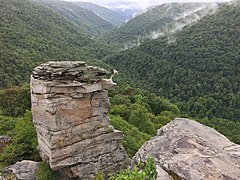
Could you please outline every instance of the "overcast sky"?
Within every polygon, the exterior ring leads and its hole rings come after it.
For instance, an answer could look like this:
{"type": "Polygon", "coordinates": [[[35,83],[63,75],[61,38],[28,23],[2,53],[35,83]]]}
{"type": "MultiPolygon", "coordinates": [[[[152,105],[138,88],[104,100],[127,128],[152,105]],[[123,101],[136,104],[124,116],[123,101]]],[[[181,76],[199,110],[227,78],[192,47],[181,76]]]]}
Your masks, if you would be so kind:
{"type": "MultiPolygon", "coordinates": [[[[84,2],[90,2],[107,7],[112,7],[127,8],[129,7],[134,8],[132,7],[144,9],[151,6],[160,4],[170,2],[216,2],[216,0],[180,0],[63,0],[66,1],[84,2]]],[[[227,1],[229,0],[217,0],[218,2],[227,1]]]]}

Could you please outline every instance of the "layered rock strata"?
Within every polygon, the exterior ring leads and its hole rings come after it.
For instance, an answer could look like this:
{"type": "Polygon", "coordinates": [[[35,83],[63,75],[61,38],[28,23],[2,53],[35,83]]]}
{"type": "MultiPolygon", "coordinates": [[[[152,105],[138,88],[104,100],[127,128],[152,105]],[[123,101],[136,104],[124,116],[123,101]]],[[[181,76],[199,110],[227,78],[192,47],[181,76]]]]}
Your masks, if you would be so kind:
{"type": "Polygon", "coordinates": [[[31,91],[33,121],[37,131],[38,136],[39,150],[41,156],[43,160],[48,161],[52,169],[61,171],[68,179],[91,179],[95,177],[98,172],[114,173],[126,167],[129,161],[124,149],[121,144],[123,138],[123,134],[112,127],[108,116],[109,106],[108,90],[117,85],[110,79],[103,79],[104,76],[110,74],[105,70],[97,67],[87,66],[85,62],[78,61],[76,62],[49,62],[41,65],[35,68],[31,77],[31,91]]]}
{"type": "Polygon", "coordinates": [[[176,119],[157,131],[158,135],[145,143],[137,153],[133,159],[133,163],[140,161],[145,162],[148,157],[151,157],[155,159],[158,175],[158,180],[171,180],[175,179],[192,180],[240,180],[240,145],[235,144],[219,133],[215,130],[192,120],[184,119],[176,119]]]}

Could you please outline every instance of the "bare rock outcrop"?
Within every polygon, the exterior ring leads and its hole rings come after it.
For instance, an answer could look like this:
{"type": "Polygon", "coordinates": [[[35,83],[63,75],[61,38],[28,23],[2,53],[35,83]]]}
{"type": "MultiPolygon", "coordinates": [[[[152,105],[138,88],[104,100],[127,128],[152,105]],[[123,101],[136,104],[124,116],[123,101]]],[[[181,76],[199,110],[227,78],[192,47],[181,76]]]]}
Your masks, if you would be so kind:
{"type": "Polygon", "coordinates": [[[37,180],[37,176],[38,164],[37,162],[26,160],[22,160],[24,161],[18,162],[15,164],[7,167],[3,169],[3,173],[1,177],[0,175],[0,180],[37,180]]]}
{"type": "Polygon", "coordinates": [[[91,179],[95,177],[98,172],[114,173],[124,168],[130,163],[126,153],[121,144],[123,138],[123,134],[112,127],[108,116],[109,108],[108,90],[117,85],[110,79],[103,79],[104,76],[110,74],[105,70],[97,67],[87,66],[85,62],[78,61],[76,62],[51,62],[43,64],[35,68],[31,77],[32,105],[33,121],[36,128],[38,136],[39,150],[42,159],[48,162],[53,170],[58,170],[69,179],[91,179]]]}
{"type": "Polygon", "coordinates": [[[8,136],[0,136],[0,153],[1,153],[3,149],[7,144],[11,142],[12,138],[8,136]]]}
{"type": "Polygon", "coordinates": [[[230,141],[224,136],[213,129],[203,125],[195,121],[186,119],[177,118],[162,128],[158,130],[158,135],[147,142],[146,142],[136,154],[133,159],[133,163],[137,161],[141,161],[145,162],[148,157],[151,157],[155,159],[159,180],[183,179],[190,180],[240,180],[240,145],[235,144],[230,141]]]}

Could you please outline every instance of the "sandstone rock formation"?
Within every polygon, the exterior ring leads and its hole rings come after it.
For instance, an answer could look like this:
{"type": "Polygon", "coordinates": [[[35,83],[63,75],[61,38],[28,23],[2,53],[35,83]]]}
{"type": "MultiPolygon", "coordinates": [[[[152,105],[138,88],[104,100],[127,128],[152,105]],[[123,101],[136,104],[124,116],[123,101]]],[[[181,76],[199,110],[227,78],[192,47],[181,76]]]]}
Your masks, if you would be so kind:
{"type": "Polygon", "coordinates": [[[158,135],[145,143],[137,153],[133,159],[133,163],[137,161],[145,162],[148,157],[154,158],[156,163],[158,174],[158,179],[161,180],[184,179],[189,180],[240,180],[240,146],[231,142],[225,137],[213,129],[205,126],[192,120],[178,118],[168,124],[162,128],[158,130],[158,135]]]}
{"type": "Polygon", "coordinates": [[[38,163],[33,161],[30,161],[24,160],[22,161],[17,163],[11,166],[4,168],[3,171],[2,178],[0,175],[0,180],[37,180],[37,175],[38,163]]]}
{"type": "Polygon", "coordinates": [[[98,172],[113,173],[125,168],[129,162],[127,155],[121,144],[123,136],[121,132],[114,129],[111,125],[108,117],[109,107],[108,90],[117,85],[108,79],[103,79],[103,75],[108,75],[107,71],[103,69],[86,65],[86,62],[51,62],[43,64],[34,69],[31,79],[32,103],[33,122],[37,130],[39,147],[40,154],[43,160],[48,161],[53,170],[58,170],[64,174],[67,178],[82,179],[90,179],[95,177],[98,172]]]}

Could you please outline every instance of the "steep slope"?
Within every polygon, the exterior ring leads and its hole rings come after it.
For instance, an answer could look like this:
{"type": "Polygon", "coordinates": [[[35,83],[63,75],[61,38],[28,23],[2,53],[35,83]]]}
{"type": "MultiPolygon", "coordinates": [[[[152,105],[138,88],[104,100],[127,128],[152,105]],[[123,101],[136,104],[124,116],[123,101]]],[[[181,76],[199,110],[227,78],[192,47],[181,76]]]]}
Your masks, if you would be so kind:
{"type": "Polygon", "coordinates": [[[149,88],[153,88],[157,93],[170,99],[174,102],[177,102],[182,111],[196,117],[202,118],[206,116],[211,117],[215,116],[235,120],[240,120],[240,52],[240,10],[239,6],[224,5],[214,15],[204,18],[197,23],[188,28],[184,28],[181,32],[177,34],[175,43],[170,43],[166,37],[152,40],[141,45],[137,48],[122,52],[117,55],[108,58],[107,61],[132,78],[134,83],[139,82],[138,86],[149,88]]]}
{"type": "Polygon", "coordinates": [[[88,2],[77,2],[73,4],[75,4],[80,7],[90,10],[94,12],[101,17],[106,20],[112,23],[113,25],[118,26],[123,23],[127,20],[123,13],[118,12],[110,10],[110,9],[100,6],[99,5],[88,2]]]}
{"type": "Polygon", "coordinates": [[[18,84],[29,79],[29,75],[32,70],[37,64],[51,60],[81,60],[90,61],[105,56],[110,49],[106,49],[105,45],[92,39],[90,35],[86,34],[77,27],[63,17],[49,9],[27,0],[2,0],[0,4],[0,81],[0,88],[18,84]]]}
{"type": "Polygon", "coordinates": [[[84,9],[80,7],[75,5],[74,3],[61,1],[59,0],[32,0],[44,5],[45,6],[52,9],[57,12],[63,16],[67,19],[75,23],[76,24],[83,30],[94,35],[97,35],[103,32],[109,31],[109,30],[113,29],[113,25],[109,22],[103,18],[92,11],[90,10],[84,9]]]}
{"type": "Polygon", "coordinates": [[[215,3],[168,3],[150,9],[144,13],[137,16],[120,27],[116,29],[108,34],[104,38],[110,42],[123,43],[126,49],[127,48],[137,45],[141,42],[147,39],[155,39],[161,36],[168,35],[171,39],[171,35],[180,30],[185,26],[194,22],[200,19],[205,16],[214,12],[219,5],[215,3]]]}

